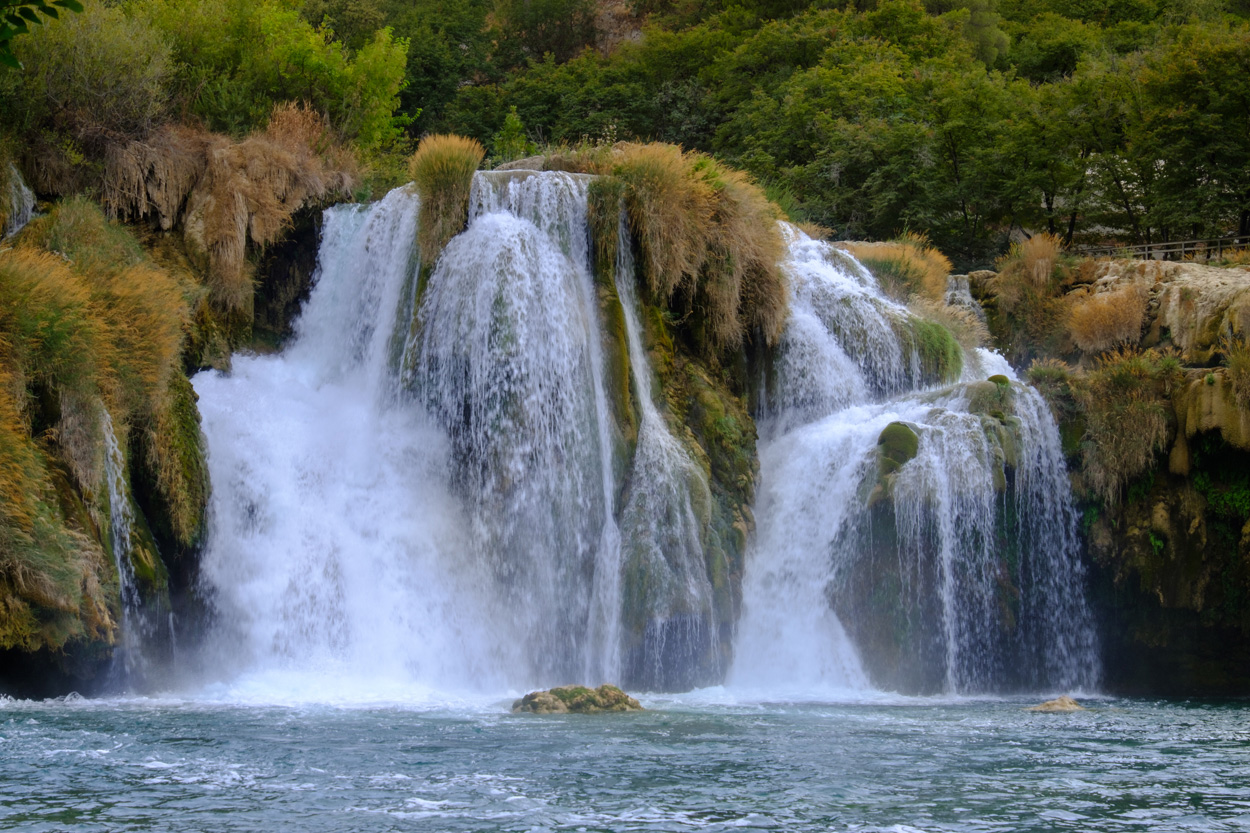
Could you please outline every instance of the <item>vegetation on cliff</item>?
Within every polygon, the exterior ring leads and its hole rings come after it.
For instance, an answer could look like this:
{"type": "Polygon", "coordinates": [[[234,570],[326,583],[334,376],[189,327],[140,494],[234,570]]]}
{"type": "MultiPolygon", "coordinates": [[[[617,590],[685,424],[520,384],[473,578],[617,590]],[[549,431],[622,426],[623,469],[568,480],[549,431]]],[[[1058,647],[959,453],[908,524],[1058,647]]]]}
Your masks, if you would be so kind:
{"type": "Polygon", "coordinates": [[[1048,398],[1057,419],[1083,513],[1082,525],[1097,601],[1104,615],[1112,684],[1127,690],[1244,691],[1244,677],[1224,661],[1250,642],[1250,504],[1245,499],[1241,471],[1250,459],[1250,414],[1245,399],[1246,335],[1250,327],[1250,283],[1244,270],[1187,263],[1081,260],[1060,252],[1052,239],[1019,248],[1000,263],[1000,272],[973,276],[994,333],[1017,363],[1031,363],[1027,377],[1048,398]],[[1235,646],[1225,656],[1217,645],[1235,646]]]}
{"type": "MultiPolygon", "coordinates": [[[[135,238],[86,199],[71,199],[34,221],[0,257],[1,316],[0,369],[6,387],[0,467],[5,497],[0,503],[0,582],[5,592],[0,627],[0,648],[53,649],[114,640],[120,615],[110,533],[110,491],[106,479],[104,425],[111,423],[132,474],[143,472],[167,511],[159,516],[177,539],[189,545],[200,533],[207,492],[198,427],[180,359],[191,307],[199,290],[191,276],[163,269],[149,259],[135,238]]],[[[134,569],[149,593],[157,593],[160,580],[145,551],[121,556],[145,559],[134,569]]]]}

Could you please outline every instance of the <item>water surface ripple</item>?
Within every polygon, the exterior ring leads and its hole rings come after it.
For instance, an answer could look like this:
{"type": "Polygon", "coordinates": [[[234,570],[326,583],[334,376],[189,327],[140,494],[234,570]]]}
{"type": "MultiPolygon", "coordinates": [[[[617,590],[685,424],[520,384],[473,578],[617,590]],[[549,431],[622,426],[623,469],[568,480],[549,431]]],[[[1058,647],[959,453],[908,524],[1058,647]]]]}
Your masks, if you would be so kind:
{"type": "Polygon", "coordinates": [[[891,701],[845,705],[736,704],[697,693],[669,699],[651,698],[644,714],[603,716],[512,716],[504,702],[452,707],[273,707],[156,700],[0,702],[0,830],[215,831],[605,831],[776,830],[795,831],[1250,830],[1250,704],[1099,700],[1089,712],[1061,716],[1024,712],[1022,701],[891,701]]]}

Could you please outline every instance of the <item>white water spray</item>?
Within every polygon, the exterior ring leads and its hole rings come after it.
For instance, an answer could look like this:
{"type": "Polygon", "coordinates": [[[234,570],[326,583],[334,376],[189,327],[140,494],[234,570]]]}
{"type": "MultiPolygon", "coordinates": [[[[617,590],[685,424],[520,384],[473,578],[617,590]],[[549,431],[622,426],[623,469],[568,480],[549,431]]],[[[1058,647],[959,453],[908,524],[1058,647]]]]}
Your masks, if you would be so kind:
{"type": "MultiPolygon", "coordinates": [[[[956,692],[987,690],[1006,685],[1029,687],[1093,685],[1097,677],[1089,613],[1085,607],[1071,502],[1056,426],[1039,394],[1017,381],[1002,387],[986,382],[931,391],[918,388],[917,357],[899,334],[911,313],[886,298],[860,264],[829,246],[792,231],[786,268],[791,277],[791,318],[783,339],[765,420],[768,438],[761,444],[761,490],[756,513],[760,525],[744,579],[744,608],[729,682],[741,688],[816,694],[861,689],[868,685],[867,663],[887,685],[956,692]],[[917,454],[887,482],[878,463],[878,439],[888,424],[909,424],[919,438],[917,454]],[[1007,494],[1004,463],[1014,464],[1014,492],[1007,494]],[[969,401],[973,395],[998,397],[991,408],[969,401]],[[884,497],[892,512],[871,511],[884,497]],[[999,407],[1015,415],[985,413],[999,407]]],[[[965,358],[965,380],[974,372],[1010,373],[1001,358],[981,352],[965,358]]]]}
{"type": "Polygon", "coordinates": [[[415,691],[501,688],[510,662],[483,579],[463,555],[468,546],[463,513],[448,491],[450,449],[440,428],[429,424],[421,410],[397,399],[395,321],[402,319],[415,273],[417,196],[401,188],[368,209],[350,206],[327,210],[314,291],[297,326],[294,341],[280,356],[236,356],[232,373],[202,373],[196,377],[213,485],[208,546],[202,571],[218,616],[211,664],[233,674],[238,689],[283,697],[410,698],[415,691]]]}

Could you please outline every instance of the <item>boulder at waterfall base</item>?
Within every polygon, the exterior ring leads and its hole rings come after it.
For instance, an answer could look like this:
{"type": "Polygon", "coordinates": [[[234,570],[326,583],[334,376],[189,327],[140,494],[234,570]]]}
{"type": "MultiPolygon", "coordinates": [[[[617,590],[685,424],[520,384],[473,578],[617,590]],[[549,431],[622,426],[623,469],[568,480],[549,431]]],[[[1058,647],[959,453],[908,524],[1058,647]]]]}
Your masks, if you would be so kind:
{"type": "Polygon", "coordinates": [[[643,707],[639,703],[616,686],[605,684],[594,690],[583,686],[570,686],[558,687],[545,691],[531,692],[513,703],[511,712],[540,714],[557,713],[578,713],[585,714],[609,712],[642,711],[643,707]]]}
{"type": "Polygon", "coordinates": [[[1058,698],[1046,701],[1038,705],[1029,707],[1025,710],[1036,712],[1053,713],[1059,713],[1081,711],[1086,709],[1069,696],[1065,695],[1058,698]]]}

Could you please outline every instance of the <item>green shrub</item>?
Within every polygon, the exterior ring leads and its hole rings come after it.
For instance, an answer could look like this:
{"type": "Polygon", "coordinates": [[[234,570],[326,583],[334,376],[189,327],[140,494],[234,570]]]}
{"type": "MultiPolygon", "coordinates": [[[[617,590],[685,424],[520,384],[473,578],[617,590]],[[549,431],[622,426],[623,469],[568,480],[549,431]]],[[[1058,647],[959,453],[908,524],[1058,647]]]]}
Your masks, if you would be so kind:
{"type": "Polygon", "coordinates": [[[64,15],[17,41],[17,52],[26,66],[25,79],[27,103],[39,111],[48,111],[59,124],[72,123],[76,135],[124,134],[137,137],[149,130],[165,115],[174,66],[170,43],[165,33],[143,17],[129,16],[120,7],[97,0],[86,4],[82,14],[64,15]]]}

